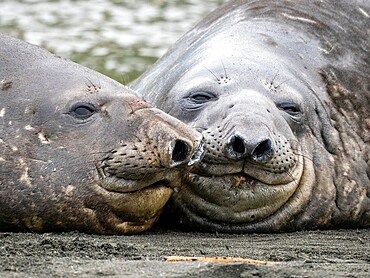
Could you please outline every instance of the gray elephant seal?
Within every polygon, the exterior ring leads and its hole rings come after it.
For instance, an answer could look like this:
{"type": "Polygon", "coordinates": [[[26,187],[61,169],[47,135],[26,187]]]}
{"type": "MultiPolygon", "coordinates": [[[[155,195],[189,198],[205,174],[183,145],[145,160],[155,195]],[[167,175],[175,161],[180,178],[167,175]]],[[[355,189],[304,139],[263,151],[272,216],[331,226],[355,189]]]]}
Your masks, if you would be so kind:
{"type": "Polygon", "coordinates": [[[200,165],[194,168],[181,190],[174,195],[171,203],[172,217],[186,229],[237,233],[289,231],[307,229],[370,226],[370,92],[369,88],[370,72],[369,51],[370,1],[286,1],[280,0],[238,1],[229,2],[212,13],[178,41],[170,51],[136,81],[131,86],[140,91],[148,101],[202,132],[207,141],[205,157],[200,165]]]}
{"type": "Polygon", "coordinates": [[[0,231],[55,231],[76,230],[90,233],[121,234],[142,232],[153,225],[173,191],[180,183],[183,173],[188,171],[188,165],[197,162],[201,157],[201,135],[184,124],[147,104],[128,88],[98,73],[69,61],[54,56],[41,48],[2,34],[0,38],[0,190],[0,231]]]}

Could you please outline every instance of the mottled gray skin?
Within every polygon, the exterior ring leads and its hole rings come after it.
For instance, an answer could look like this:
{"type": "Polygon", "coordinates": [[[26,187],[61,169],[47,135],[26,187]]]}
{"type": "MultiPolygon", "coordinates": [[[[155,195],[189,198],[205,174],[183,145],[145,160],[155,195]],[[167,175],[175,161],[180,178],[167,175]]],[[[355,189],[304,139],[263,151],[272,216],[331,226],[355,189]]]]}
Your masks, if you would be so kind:
{"type": "Polygon", "coordinates": [[[151,227],[158,218],[165,204],[176,187],[180,185],[183,173],[189,170],[188,164],[196,163],[201,157],[200,143],[202,136],[181,122],[144,102],[130,89],[98,73],[54,55],[38,47],[5,35],[0,36],[0,231],[57,231],[76,230],[90,233],[113,234],[124,234],[141,232],[151,227]]]}
{"type": "Polygon", "coordinates": [[[370,75],[369,48],[370,1],[327,0],[321,1],[274,0],[242,1],[229,1],[212,13],[181,38],[166,55],[131,85],[156,106],[201,131],[207,140],[205,156],[201,164],[194,168],[180,191],[173,195],[170,208],[171,215],[184,229],[193,230],[246,233],[251,232],[274,232],[307,229],[370,226],[370,94],[369,85],[370,75]]]}

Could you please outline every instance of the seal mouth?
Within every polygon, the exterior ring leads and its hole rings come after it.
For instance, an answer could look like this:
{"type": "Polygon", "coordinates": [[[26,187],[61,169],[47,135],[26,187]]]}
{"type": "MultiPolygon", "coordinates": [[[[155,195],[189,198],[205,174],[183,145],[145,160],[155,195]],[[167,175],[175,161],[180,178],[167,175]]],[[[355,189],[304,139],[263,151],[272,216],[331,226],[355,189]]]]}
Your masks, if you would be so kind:
{"type": "Polygon", "coordinates": [[[232,223],[245,223],[259,221],[269,216],[279,209],[282,205],[288,201],[295,191],[298,184],[294,181],[290,183],[278,186],[273,186],[265,184],[247,175],[242,174],[232,175],[226,175],[222,177],[206,177],[195,174],[190,174],[188,178],[188,186],[181,188],[179,194],[180,198],[174,202],[181,202],[180,206],[185,205],[193,214],[202,216],[207,219],[219,222],[232,223]],[[205,185],[211,182],[208,186],[205,185]]]}
{"type": "Polygon", "coordinates": [[[120,193],[130,193],[142,190],[148,187],[155,186],[159,184],[172,189],[180,186],[180,181],[178,178],[178,171],[169,171],[165,169],[156,169],[156,171],[146,174],[138,174],[134,173],[133,175],[127,174],[121,176],[113,174],[106,172],[104,167],[96,165],[98,176],[97,181],[98,185],[108,191],[120,193]]]}
{"type": "Polygon", "coordinates": [[[194,218],[198,217],[219,223],[251,223],[260,221],[272,215],[284,205],[295,193],[299,185],[303,172],[303,161],[299,161],[293,168],[288,171],[276,173],[274,172],[268,172],[263,168],[258,169],[249,164],[240,164],[239,171],[235,167],[227,164],[221,165],[208,164],[203,162],[192,171],[186,178],[186,186],[181,187],[179,191],[174,194],[173,202],[175,207],[183,211],[187,211],[187,218],[194,218]]]}
{"type": "Polygon", "coordinates": [[[172,189],[177,186],[175,186],[167,180],[160,178],[156,179],[154,176],[153,179],[147,178],[140,180],[117,178],[119,177],[110,176],[103,179],[99,179],[99,185],[103,188],[108,191],[119,193],[131,193],[142,190],[149,187],[154,187],[159,185],[167,187],[172,189]]]}
{"type": "Polygon", "coordinates": [[[146,182],[133,186],[126,187],[128,182],[132,182],[134,183],[138,181],[132,180],[124,180],[125,187],[123,186],[117,185],[120,183],[119,178],[117,182],[116,180],[116,183],[112,183],[108,186],[105,182],[101,184],[104,189],[111,192],[118,193],[128,194],[132,193],[139,192],[148,188],[163,187],[165,187],[169,189],[174,190],[174,187],[166,180],[160,180],[150,183],[146,183],[146,182]]]}
{"type": "Polygon", "coordinates": [[[222,170],[215,172],[216,173],[204,171],[204,167],[205,168],[209,167],[204,162],[203,164],[203,169],[201,168],[197,168],[190,172],[194,176],[192,177],[200,176],[198,177],[208,178],[213,180],[218,178],[223,180],[227,182],[230,186],[230,188],[238,188],[240,189],[244,187],[248,187],[248,188],[252,187],[258,182],[262,183],[263,182],[241,171],[237,172],[225,172],[224,174],[222,170]]]}
{"type": "Polygon", "coordinates": [[[191,173],[201,176],[205,178],[210,178],[214,179],[216,178],[233,177],[233,180],[230,180],[229,184],[231,185],[234,184],[234,187],[239,187],[239,185],[247,184],[252,185],[257,182],[272,186],[276,186],[287,183],[291,182],[295,178],[291,175],[295,171],[291,169],[292,173],[288,171],[282,171],[278,172],[274,171],[270,171],[264,168],[257,164],[249,163],[248,164],[245,162],[239,165],[231,164],[216,164],[204,162],[203,161],[191,170],[191,173]]]}

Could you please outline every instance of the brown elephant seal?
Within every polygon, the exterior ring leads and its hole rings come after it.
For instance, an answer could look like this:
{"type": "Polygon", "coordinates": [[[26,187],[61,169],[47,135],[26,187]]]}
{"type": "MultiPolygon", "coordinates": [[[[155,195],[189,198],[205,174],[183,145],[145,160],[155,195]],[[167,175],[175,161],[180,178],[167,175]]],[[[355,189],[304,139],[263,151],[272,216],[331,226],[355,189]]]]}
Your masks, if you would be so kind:
{"type": "Polygon", "coordinates": [[[179,40],[170,51],[136,81],[131,86],[156,106],[201,131],[206,139],[206,154],[201,164],[194,168],[181,190],[173,195],[171,203],[172,216],[184,229],[240,233],[292,231],[306,229],[370,226],[370,94],[369,29],[370,2],[341,0],[307,1],[262,0],[256,1],[237,0],[229,2],[217,9],[179,40]]]}
{"type": "Polygon", "coordinates": [[[98,73],[69,61],[57,57],[38,47],[2,34],[0,38],[0,190],[0,231],[55,231],[76,230],[90,233],[113,234],[122,234],[142,232],[153,225],[173,191],[179,186],[182,176],[190,165],[201,159],[202,150],[200,134],[176,119],[145,103],[130,89],[98,73]]]}

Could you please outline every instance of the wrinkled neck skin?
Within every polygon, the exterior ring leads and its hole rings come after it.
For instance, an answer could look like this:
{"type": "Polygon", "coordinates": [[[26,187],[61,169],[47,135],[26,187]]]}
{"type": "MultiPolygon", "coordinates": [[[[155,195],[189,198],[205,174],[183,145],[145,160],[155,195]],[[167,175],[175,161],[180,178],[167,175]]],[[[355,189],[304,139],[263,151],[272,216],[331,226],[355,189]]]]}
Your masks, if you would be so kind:
{"type": "MultiPolygon", "coordinates": [[[[139,79],[133,83],[132,87],[142,93],[149,92],[144,98],[169,114],[176,117],[200,131],[209,142],[203,164],[192,172],[210,177],[208,182],[194,181],[200,177],[190,177],[180,193],[173,196],[172,204],[174,215],[179,212],[184,228],[226,232],[270,232],[339,227],[366,227],[370,225],[369,114],[369,94],[368,85],[351,88],[351,78],[357,77],[358,84],[366,84],[369,70],[358,65],[362,61],[349,61],[348,54],[342,66],[339,61],[342,52],[327,56],[328,45],[335,43],[327,38],[326,44],[303,29],[318,28],[329,28],[314,18],[300,14],[300,19],[293,18],[284,7],[280,19],[266,18],[264,13],[246,21],[240,9],[228,14],[227,18],[217,19],[217,13],[213,14],[186,35],[161,59],[139,79]],[[259,185],[262,192],[268,192],[279,185],[289,182],[278,177],[276,173],[259,175],[250,160],[235,160],[232,164],[224,157],[225,151],[218,152],[212,137],[219,135],[219,141],[228,136],[239,123],[253,138],[267,134],[276,134],[284,137],[295,152],[294,165],[285,176],[291,176],[291,187],[281,189],[288,195],[279,199],[276,193],[267,194],[261,193],[261,200],[268,198],[278,205],[272,208],[266,205],[249,208],[240,205],[247,191],[236,191],[237,197],[222,198],[234,187],[216,181],[217,176],[222,176],[223,171],[234,174],[242,172],[256,179],[255,193],[259,185]],[[285,115],[277,106],[285,102],[293,102],[299,105],[302,115],[298,123],[285,115]],[[212,92],[211,100],[201,104],[188,101],[199,92],[205,93],[212,92]],[[354,116],[356,107],[359,115],[354,116]],[[346,71],[352,74],[346,78],[346,71]]],[[[252,197],[245,197],[249,203],[252,197]]],[[[345,49],[346,45],[337,44],[345,49]]]]}

